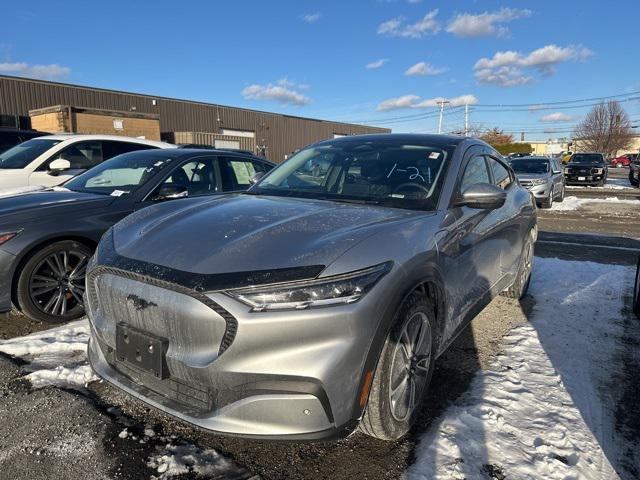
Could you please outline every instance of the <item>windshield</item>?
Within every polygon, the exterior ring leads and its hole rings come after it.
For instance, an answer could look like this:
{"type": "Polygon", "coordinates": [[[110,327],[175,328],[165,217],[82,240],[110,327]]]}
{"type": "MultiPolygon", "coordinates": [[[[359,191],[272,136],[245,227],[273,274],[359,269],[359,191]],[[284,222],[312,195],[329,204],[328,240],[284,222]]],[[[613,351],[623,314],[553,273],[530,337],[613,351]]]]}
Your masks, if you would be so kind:
{"type": "Polygon", "coordinates": [[[574,154],[571,158],[570,163],[595,163],[604,164],[604,160],[602,154],[574,154]]]}
{"type": "Polygon", "coordinates": [[[397,140],[367,141],[361,140],[342,141],[311,146],[297,153],[252,188],[247,193],[324,199],[349,202],[382,204],[399,208],[434,209],[437,203],[445,163],[455,147],[451,146],[445,149],[430,145],[401,143],[397,140]]]}
{"type": "Polygon", "coordinates": [[[11,148],[0,155],[0,169],[19,169],[24,168],[40,155],[63,140],[45,139],[32,139],[17,145],[11,148]]]}
{"type": "Polygon", "coordinates": [[[549,172],[550,168],[549,162],[546,160],[519,160],[511,162],[511,166],[516,174],[544,174],[549,172]]]}
{"type": "Polygon", "coordinates": [[[120,155],[106,161],[65,183],[64,187],[74,191],[119,196],[132,193],[142,186],[167,164],[171,159],[161,153],[146,151],[137,151],[120,155]]]}

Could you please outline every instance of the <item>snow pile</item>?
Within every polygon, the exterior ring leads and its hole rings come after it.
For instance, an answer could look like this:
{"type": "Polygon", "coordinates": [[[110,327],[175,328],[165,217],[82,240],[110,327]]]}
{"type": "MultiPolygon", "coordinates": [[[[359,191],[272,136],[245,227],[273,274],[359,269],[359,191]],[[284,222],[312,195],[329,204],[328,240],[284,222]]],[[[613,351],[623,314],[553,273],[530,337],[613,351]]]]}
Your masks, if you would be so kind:
{"type": "Polygon", "coordinates": [[[163,480],[190,473],[199,477],[210,478],[246,478],[246,471],[238,468],[235,464],[212,449],[203,449],[192,444],[184,442],[171,442],[158,449],[158,453],[150,458],[146,465],[156,470],[158,474],[157,478],[163,480]]]}
{"type": "Polygon", "coordinates": [[[26,186],[24,187],[18,187],[6,188],[0,189],[0,198],[7,197],[39,191],[46,188],[42,186],[26,186]]]}
{"type": "Polygon", "coordinates": [[[89,336],[89,328],[88,319],[72,322],[63,326],[21,337],[0,341],[0,352],[8,354],[25,360],[28,364],[25,368],[30,372],[26,377],[36,389],[48,385],[54,385],[73,388],[79,388],[98,378],[88,364],[86,356],[87,344],[89,336]]]}
{"type": "Polygon", "coordinates": [[[618,401],[607,385],[611,382],[611,372],[617,368],[613,363],[625,317],[622,311],[622,292],[631,290],[635,271],[628,267],[537,258],[530,292],[535,300],[529,323],[515,328],[504,339],[502,352],[490,371],[481,371],[475,377],[468,392],[438,420],[423,437],[416,451],[416,462],[407,473],[407,479],[484,479],[488,478],[547,479],[589,479],[608,480],[618,478],[614,468],[624,450],[612,432],[617,420],[614,413],[618,401]]]}
{"type": "MultiPolygon", "coordinates": [[[[634,188],[630,183],[628,179],[624,178],[612,178],[608,177],[606,181],[604,186],[587,186],[585,187],[589,189],[608,189],[615,190],[630,189],[634,188]]],[[[585,188],[584,185],[567,185],[566,188],[569,189],[580,189],[585,188]]]]}
{"type": "Polygon", "coordinates": [[[600,203],[606,203],[623,204],[640,206],[640,200],[620,199],[616,197],[608,197],[599,199],[597,198],[579,198],[575,196],[567,196],[562,203],[555,202],[550,209],[552,211],[571,211],[580,209],[583,206],[587,204],[600,203]]]}

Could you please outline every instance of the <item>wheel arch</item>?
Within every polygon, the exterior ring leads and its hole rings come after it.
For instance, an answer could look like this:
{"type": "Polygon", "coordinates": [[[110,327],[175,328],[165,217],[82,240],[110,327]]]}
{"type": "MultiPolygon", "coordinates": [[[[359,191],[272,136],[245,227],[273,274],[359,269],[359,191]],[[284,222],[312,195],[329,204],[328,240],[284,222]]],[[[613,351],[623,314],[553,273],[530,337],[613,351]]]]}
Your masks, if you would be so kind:
{"type": "Polygon", "coordinates": [[[354,402],[352,418],[357,419],[362,417],[367,404],[373,377],[369,378],[371,373],[375,374],[387,336],[397,320],[397,313],[401,306],[413,292],[418,291],[433,299],[434,314],[437,322],[436,351],[438,353],[443,342],[443,338],[446,322],[447,301],[443,277],[436,265],[431,264],[407,276],[404,288],[400,289],[395,301],[390,302],[391,307],[386,312],[378,327],[368,353],[364,368],[361,374],[358,395],[354,402]],[[366,403],[358,402],[366,389],[370,389],[366,393],[366,403]]]}
{"type": "Polygon", "coordinates": [[[22,311],[17,298],[18,280],[23,268],[28,261],[37,251],[50,245],[62,241],[75,241],[84,245],[94,251],[97,246],[97,242],[89,237],[76,234],[58,234],[60,235],[51,236],[33,243],[23,250],[15,263],[15,267],[11,275],[11,300],[14,307],[20,311],[22,311]]]}

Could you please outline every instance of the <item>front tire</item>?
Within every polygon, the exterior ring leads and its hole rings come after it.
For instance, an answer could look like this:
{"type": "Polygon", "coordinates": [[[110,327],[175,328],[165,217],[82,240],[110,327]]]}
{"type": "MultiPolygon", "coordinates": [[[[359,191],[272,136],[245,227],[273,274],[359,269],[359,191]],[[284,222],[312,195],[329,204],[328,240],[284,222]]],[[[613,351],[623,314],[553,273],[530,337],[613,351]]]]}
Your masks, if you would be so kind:
{"type": "Polygon", "coordinates": [[[367,405],[360,426],[361,431],[369,436],[383,440],[397,440],[406,434],[412,426],[420,410],[424,394],[429,385],[433,371],[436,351],[435,337],[436,333],[436,320],[434,307],[430,299],[422,292],[414,291],[402,305],[395,322],[385,342],[375,373],[367,405]]]}
{"type": "Polygon", "coordinates": [[[559,198],[557,199],[558,203],[562,203],[565,197],[565,193],[566,187],[563,185],[561,190],[559,198]]]}
{"type": "Polygon", "coordinates": [[[23,266],[17,284],[16,297],[21,310],[25,315],[34,320],[50,323],[62,323],[81,317],[84,313],[84,306],[82,298],[84,293],[84,281],[87,262],[92,253],[91,249],[85,245],[75,241],[66,240],[51,244],[34,253],[23,266]]]}
{"type": "Polygon", "coordinates": [[[542,202],[542,207],[545,208],[551,208],[553,205],[554,200],[554,196],[553,192],[550,192],[548,199],[542,202]]]}

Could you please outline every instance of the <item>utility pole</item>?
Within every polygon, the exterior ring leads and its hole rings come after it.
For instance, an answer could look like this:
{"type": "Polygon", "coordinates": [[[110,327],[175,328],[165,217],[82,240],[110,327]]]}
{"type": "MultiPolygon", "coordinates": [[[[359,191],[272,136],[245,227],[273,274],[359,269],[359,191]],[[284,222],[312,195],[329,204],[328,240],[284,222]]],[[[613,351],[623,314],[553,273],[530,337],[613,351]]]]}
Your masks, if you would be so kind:
{"type": "Polygon", "coordinates": [[[439,121],[438,128],[438,134],[442,134],[442,126],[443,116],[444,106],[449,103],[451,103],[447,100],[442,100],[437,102],[437,103],[440,107],[439,121]]]}
{"type": "Polygon", "coordinates": [[[465,118],[464,135],[467,136],[468,136],[468,103],[465,103],[465,118]]]}

